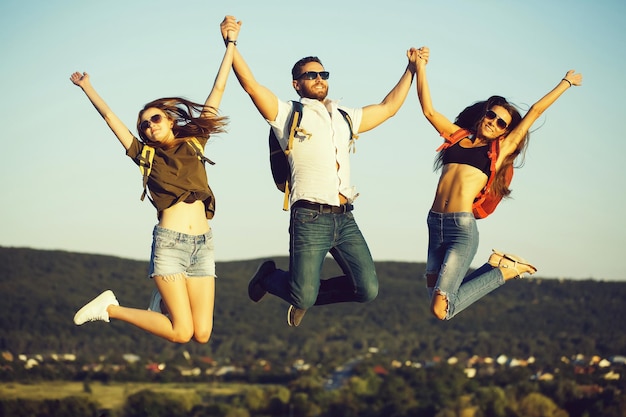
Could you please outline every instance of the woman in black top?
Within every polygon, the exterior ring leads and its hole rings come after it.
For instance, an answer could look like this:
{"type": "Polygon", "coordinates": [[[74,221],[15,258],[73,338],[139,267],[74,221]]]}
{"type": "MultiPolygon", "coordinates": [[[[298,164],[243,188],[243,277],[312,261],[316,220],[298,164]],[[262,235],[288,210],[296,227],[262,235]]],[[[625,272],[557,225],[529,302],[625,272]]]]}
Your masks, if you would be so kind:
{"type": "Polygon", "coordinates": [[[441,151],[436,164],[442,170],[432,206],[428,216],[429,242],[426,272],[427,287],[431,301],[431,313],[440,320],[448,320],[488,293],[511,279],[536,272],[536,268],[518,256],[494,251],[486,264],[466,277],[466,274],[478,248],[478,233],[474,213],[474,202],[477,195],[486,187],[491,171],[487,166],[492,143],[499,145],[495,167],[495,178],[488,188],[499,197],[506,197],[510,193],[505,176],[517,157],[524,152],[528,142],[528,131],[537,118],[570,87],[581,85],[582,75],[570,70],[551,91],[533,105],[523,118],[512,104],[502,97],[496,96],[468,107],[452,122],[433,108],[425,70],[429,55],[429,48],[412,49],[411,61],[415,66],[417,77],[417,92],[424,115],[442,137],[449,138],[461,128],[469,131],[458,143],[441,151]]]}

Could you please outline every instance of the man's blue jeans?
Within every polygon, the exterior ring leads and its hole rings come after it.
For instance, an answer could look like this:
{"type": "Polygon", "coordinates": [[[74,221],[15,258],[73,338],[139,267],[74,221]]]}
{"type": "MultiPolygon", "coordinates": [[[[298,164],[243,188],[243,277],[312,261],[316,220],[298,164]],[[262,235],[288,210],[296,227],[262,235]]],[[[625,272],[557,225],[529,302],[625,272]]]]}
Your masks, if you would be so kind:
{"type": "Polygon", "coordinates": [[[436,290],[448,299],[448,309],[445,319],[450,319],[493,290],[504,284],[504,279],[501,271],[486,264],[466,276],[478,247],[479,234],[473,214],[464,212],[450,213],[438,213],[430,211],[428,215],[429,243],[426,270],[427,275],[436,274],[438,278],[434,288],[428,288],[431,300],[436,290]]]}
{"type": "Polygon", "coordinates": [[[288,272],[278,269],[264,279],[263,285],[270,293],[301,309],[306,309],[314,305],[322,305],[343,302],[367,302],[373,300],[378,295],[378,281],[373,260],[367,244],[354,219],[352,212],[338,214],[324,213],[305,208],[296,207],[291,209],[290,226],[290,266],[288,272]],[[329,252],[342,270],[344,275],[324,280],[320,276],[325,257],[329,252]]]}

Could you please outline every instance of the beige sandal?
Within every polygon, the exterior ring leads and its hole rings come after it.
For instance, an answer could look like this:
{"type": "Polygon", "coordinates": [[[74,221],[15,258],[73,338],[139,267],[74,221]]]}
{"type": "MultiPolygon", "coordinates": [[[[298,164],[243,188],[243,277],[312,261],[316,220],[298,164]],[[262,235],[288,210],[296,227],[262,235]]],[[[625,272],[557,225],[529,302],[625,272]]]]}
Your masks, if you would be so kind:
{"type": "Polygon", "coordinates": [[[492,253],[489,258],[488,263],[492,266],[496,268],[507,268],[514,269],[517,273],[517,278],[523,278],[526,274],[531,275],[537,272],[537,268],[530,263],[524,259],[516,255],[505,253],[492,249],[492,253]],[[532,271],[526,272],[520,272],[517,266],[523,266],[521,265],[529,267],[532,271]]]}

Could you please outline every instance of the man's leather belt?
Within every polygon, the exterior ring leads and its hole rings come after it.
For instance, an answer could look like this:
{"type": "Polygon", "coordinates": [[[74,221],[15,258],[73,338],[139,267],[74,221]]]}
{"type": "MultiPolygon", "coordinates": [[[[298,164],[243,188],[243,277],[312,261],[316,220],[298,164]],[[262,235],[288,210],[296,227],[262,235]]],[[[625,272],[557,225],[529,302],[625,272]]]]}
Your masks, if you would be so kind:
{"type": "Polygon", "coordinates": [[[326,204],[318,203],[313,202],[305,200],[299,200],[293,204],[293,208],[304,208],[316,211],[320,213],[330,213],[337,214],[346,213],[353,210],[353,204],[345,204],[338,206],[334,206],[326,204]]]}

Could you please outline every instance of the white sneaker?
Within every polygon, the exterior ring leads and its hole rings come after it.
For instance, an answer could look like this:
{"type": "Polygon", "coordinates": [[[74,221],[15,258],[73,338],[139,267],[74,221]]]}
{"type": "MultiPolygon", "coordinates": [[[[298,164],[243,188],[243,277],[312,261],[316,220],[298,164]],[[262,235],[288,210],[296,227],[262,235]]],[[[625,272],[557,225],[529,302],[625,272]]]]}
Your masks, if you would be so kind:
{"type": "Polygon", "coordinates": [[[157,313],[162,313],[161,306],[162,297],[158,289],[154,288],[152,292],[149,305],[147,310],[150,311],[159,312],[157,313]]]}
{"type": "Polygon", "coordinates": [[[106,290],[81,308],[74,316],[74,323],[77,325],[81,325],[89,321],[100,321],[110,322],[107,310],[108,306],[113,305],[119,306],[119,303],[114,294],[111,290],[106,290]]]}

